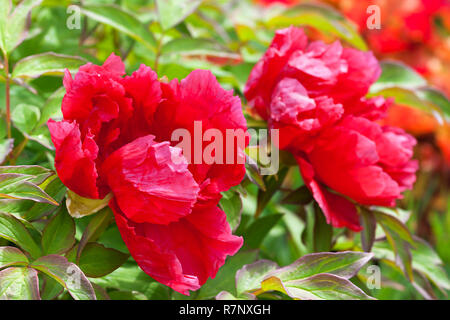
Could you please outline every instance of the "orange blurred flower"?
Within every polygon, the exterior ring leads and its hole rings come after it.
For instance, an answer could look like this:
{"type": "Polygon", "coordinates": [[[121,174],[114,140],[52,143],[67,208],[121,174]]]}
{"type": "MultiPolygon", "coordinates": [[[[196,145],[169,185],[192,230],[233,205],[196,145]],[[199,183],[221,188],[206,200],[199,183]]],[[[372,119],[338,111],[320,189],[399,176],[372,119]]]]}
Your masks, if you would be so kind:
{"type": "Polygon", "coordinates": [[[436,134],[436,140],[438,145],[441,149],[445,159],[448,165],[450,166],[450,126],[448,123],[444,125],[439,127],[436,134]]]}
{"type": "Polygon", "coordinates": [[[417,136],[426,134],[433,133],[439,125],[436,119],[430,114],[424,111],[407,106],[399,105],[393,105],[388,109],[387,116],[383,121],[383,124],[399,127],[412,134],[417,136]]]}

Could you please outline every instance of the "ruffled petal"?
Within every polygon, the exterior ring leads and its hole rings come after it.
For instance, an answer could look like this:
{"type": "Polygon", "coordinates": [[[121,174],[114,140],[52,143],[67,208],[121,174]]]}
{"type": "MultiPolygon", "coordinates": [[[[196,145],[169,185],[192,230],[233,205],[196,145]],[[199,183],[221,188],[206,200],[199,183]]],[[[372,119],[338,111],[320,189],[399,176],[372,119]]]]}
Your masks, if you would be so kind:
{"type": "Polygon", "coordinates": [[[88,134],[82,142],[78,123],[67,121],[56,122],[50,119],[47,124],[50,132],[52,141],[56,148],[55,155],[55,167],[59,177],[64,184],[71,190],[81,196],[91,198],[99,198],[99,193],[96,184],[97,176],[98,176],[95,164],[95,160],[99,151],[97,145],[93,139],[92,135],[88,134]]]}
{"type": "Polygon", "coordinates": [[[242,245],[242,238],[232,235],[224,213],[216,207],[202,208],[194,208],[191,214],[175,222],[165,225],[159,225],[147,223],[136,223],[128,219],[120,210],[114,198],[110,203],[114,212],[117,224],[122,236],[131,254],[143,271],[156,280],[183,294],[189,295],[189,290],[196,290],[210,278],[214,278],[218,270],[224,263],[227,255],[234,255],[242,245]]]}
{"type": "Polygon", "coordinates": [[[270,121],[269,123],[272,128],[280,130],[279,148],[284,149],[297,150],[303,148],[304,141],[313,137],[320,129],[337,121],[342,115],[344,111],[342,105],[333,103],[332,99],[324,97],[319,97],[315,99],[309,97],[306,89],[302,86],[298,80],[290,78],[283,78],[277,85],[274,90],[270,107],[270,121]]]}
{"type": "Polygon", "coordinates": [[[351,198],[359,203],[369,205],[386,205],[391,206],[395,204],[395,199],[400,198],[401,189],[398,184],[383,168],[378,151],[377,140],[382,134],[381,126],[364,118],[347,117],[337,125],[325,130],[318,139],[314,140],[314,148],[308,155],[309,160],[314,168],[316,175],[321,182],[336,191],[351,198]]]}
{"type": "Polygon", "coordinates": [[[219,198],[218,193],[227,190],[232,186],[239,184],[245,175],[245,155],[243,151],[250,141],[246,129],[246,121],[242,112],[240,99],[230,91],[224,90],[210,71],[202,70],[195,70],[179,83],[176,79],[168,84],[162,84],[163,100],[156,110],[151,131],[159,141],[171,141],[172,145],[178,145],[179,141],[174,141],[172,135],[177,130],[185,130],[190,145],[182,150],[189,163],[189,169],[192,173],[196,181],[201,187],[201,199],[210,199],[217,203],[219,198]],[[204,134],[212,130],[217,132],[220,140],[214,152],[214,158],[209,163],[205,156],[205,150],[215,139],[214,135],[210,141],[203,141],[204,134]],[[227,145],[227,137],[233,145],[227,145]],[[238,139],[233,139],[233,134],[237,135],[238,139]]]}
{"type": "Polygon", "coordinates": [[[262,58],[255,66],[251,72],[248,80],[244,89],[244,94],[248,101],[249,105],[256,109],[257,113],[264,119],[268,119],[269,115],[268,110],[270,103],[272,92],[281,73],[293,53],[298,50],[304,50],[307,45],[307,38],[302,29],[294,27],[278,30],[275,35],[269,48],[262,58]]]}
{"type": "Polygon", "coordinates": [[[168,142],[156,143],[152,134],[137,139],[114,152],[106,159],[102,166],[101,171],[113,193],[119,207],[127,218],[136,222],[147,222],[157,224],[166,224],[176,221],[190,213],[196,200],[199,188],[188,168],[187,162],[181,154],[181,149],[170,147],[168,142]]]}
{"type": "Polygon", "coordinates": [[[161,102],[162,94],[161,86],[156,73],[151,68],[144,65],[141,65],[139,69],[134,72],[131,76],[126,76],[122,81],[122,83],[125,88],[127,96],[131,98],[133,102],[133,115],[129,122],[127,127],[124,131],[124,135],[123,139],[131,141],[138,137],[146,135],[150,133],[150,128],[153,122],[153,116],[159,103],[161,102]]]}

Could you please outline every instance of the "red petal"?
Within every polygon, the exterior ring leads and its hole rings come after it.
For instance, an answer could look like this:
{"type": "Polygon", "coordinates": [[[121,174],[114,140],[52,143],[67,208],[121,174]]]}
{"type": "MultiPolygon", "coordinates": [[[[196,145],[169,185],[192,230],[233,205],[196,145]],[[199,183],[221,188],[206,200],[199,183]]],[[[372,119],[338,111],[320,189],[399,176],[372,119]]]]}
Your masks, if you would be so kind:
{"type": "Polygon", "coordinates": [[[126,218],[117,205],[114,198],[110,203],[115,215],[116,221],[124,241],[133,257],[144,272],[156,280],[185,295],[189,295],[189,290],[197,290],[209,277],[214,278],[218,270],[224,263],[227,255],[234,255],[242,245],[243,239],[232,235],[224,213],[216,207],[204,208],[195,208],[190,215],[168,225],[159,225],[147,223],[136,223],[126,218]]]}
{"type": "Polygon", "coordinates": [[[97,158],[98,151],[98,147],[90,134],[86,135],[82,143],[81,136],[78,124],[75,122],[64,121],[56,122],[50,119],[47,124],[54,144],[56,149],[55,154],[55,165],[58,175],[61,180],[68,188],[81,196],[91,198],[98,198],[99,196],[96,184],[97,177],[97,173],[94,160],[97,158]]]}
{"type": "Polygon", "coordinates": [[[129,122],[126,130],[123,130],[125,135],[124,139],[131,141],[138,137],[146,135],[150,133],[150,127],[153,122],[153,115],[157,107],[161,100],[162,93],[161,86],[158,80],[157,74],[149,67],[141,65],[139,69],[130,76],[126,76],[122,81],[122,83],[125,88],[127,95],[133,99],[133,115],[129,122]]]}
{"type": "Polygon", "coordinates": [[[180,155],[181,149],[170,147],[168,142],[158,143],[154,141],[154,136],[150,135],[137,139],[117,150],[106,159],[101,168],[102,176],[107,177],[107,182],[115,197],[118,205],[127,217],[136,222],[148,222],[158,224],[166,224],[178,220],[191,212],[192,207],[196,200],[199,188],[188,169],[186,160],[180,155]]]}
{"type": "Polygon", "coordinates": [[[268,119],[268,110],[273,89],[276,84],[276,81],[293,52],[297,50],[304,50],[307,44],[307,38],[302,28],[290,27],[284,29],[278,30],[275,35],[269,48],[260,61],[255,66],[251,72],[248,80],[244,89],[244,94],[248,101],[250,106],[254,107],[262,118],[268,119]]]}
{"type": "Polygon", "coordinates": [[[347,227],[352,230],[358,232],[362,230],[362,228],[359,223],[359,217],[355,205],[343,197],[328,191],[314,179],[314,170],[310,163],[309,163],[304,159],[298,156],[297,160],[305,183],[312,193],[315,200],[316,200],[326,217],[327,222],[333,226],[338,228],[343,227],[347,227]]]}
{"type": "MultiPolygon", "coordinates": [[[[162,84],[163,94],[163,101],[155,113],[154,121],[151,132],[155,134],[157,141],[171,141],[172,132],[177,129],[185,129],[190,133],[191,143],[191,156],[189,168],[198,184],[202,186],[201,199],[212,199],[216,202],[218,193],[227,190],[232,186],[239,184],[245,175],[245,157],[243,151],[249,140],[246,131],[246,121],[242,112],[240,99],[230,91],[224,90],[210,71],[202,70],[195,70],[179,83],[176,79],[168,84],[162,84]],[[202,142],[203,136],[201,135],[209,129],[219,130],[223,139],[222,159],[223,164],[216,162],[208,164],[202,156],[204,150],[211,142],[202,142]],[[245,145],[240,149],[235,142],[233,148],[226,148],[227,129],[240,131],[245,140],[245,145]],[[226,164],[226,154],[234,155],[234,163],[226,164]],[[200,122],[202,132],[196,133],[194,129],[195,122],[200,122]],[[201,156],[200,163],[195,161],[194,155],[201,156]],[[201,151],[195,148],[197,143],[202,145],[201,151]]],[[[179,144],[174,140],[173,145],[179,144]]]]}

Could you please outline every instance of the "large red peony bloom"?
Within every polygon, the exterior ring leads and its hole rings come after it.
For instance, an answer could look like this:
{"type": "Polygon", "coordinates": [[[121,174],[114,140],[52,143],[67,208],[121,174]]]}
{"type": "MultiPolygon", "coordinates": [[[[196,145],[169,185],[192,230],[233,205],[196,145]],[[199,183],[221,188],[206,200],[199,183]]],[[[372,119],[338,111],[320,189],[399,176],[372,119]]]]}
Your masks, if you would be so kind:
{"type": "MultiPolygon", "coordinates": [[[[224,91],[210,71],[196,70],[180,82],[176,79],[169,83],[160,82],[155,72],[143,65],[130,76],[123,77],[125,69],[119,57],[111,55],[102,66],[88,64],[80,68],[74,79],[67,71],[63,82],[67,91],[62,104],[64,120],[57,122],[50,120],[48,126],[56,149],[55,166],[60,178],[69,189],[82,196],[92,198],[102,198],[109,193],[114,194],[110,204],[123,239],[133,257],[144,271],[158,281],[183,294],[189,294],[189,290],[196,290],[210,277],[214,277],[227,255],[234,255],[242,245],[242,238],[233,235],[224,212],[217,207],[222,192],[240,183],[245,173],[245,165],[241,162],[223,164],[217,163],[191,163],[171,139],[172,132],[176,129],[185,129],[194,134],[194,121],[200,121],[203,130],[213,128],[223,133],[228,129],[240,130],[245,134],[246,122],[241,110],[240,99],[230,91],[224,91]]],[[[235,152],[237,158],[243,158],[243,151],[236,143],[233,150],[223,150],[223,152],[235,152]]]]}
{"type": "Polygon", "coordinates": [[[336,227],[347,227],[356,231],[361,230],[356,207],[352,201],[365,205],[393,206],[404,190],[411,188],[415,180],[416,161],[411,160],[415,139],[400,129],[386,126],[382,127],[374,121],[383,117],[391,101],[381,97],[365,98],[370,86],[379,76],[381,71],[378,62],[371,53],[343,47],[338,42],[328,45],[320,41],[309,43],[302,29],[291,27],[277,32],[268,50],[252,71],[244,92],[249,103],[262,118],[268,121],[270,128],[279,130],[279,147],[293,153],[299,164],[304,181],[322,209],[329,223],[336,227]]]}

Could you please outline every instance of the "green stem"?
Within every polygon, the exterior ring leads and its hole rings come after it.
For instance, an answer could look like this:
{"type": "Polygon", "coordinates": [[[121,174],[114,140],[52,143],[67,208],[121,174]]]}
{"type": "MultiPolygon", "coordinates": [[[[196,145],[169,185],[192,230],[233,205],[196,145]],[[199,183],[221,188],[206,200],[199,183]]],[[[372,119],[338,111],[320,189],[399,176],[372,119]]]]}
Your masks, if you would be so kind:
{"type": "Polygon", "coordinates": [[[13,150],[11,154],[10,163],[11,165],[15,165],[15,163],[17,159],[24,149],[26,145],[29,140],[28,137],[24,137],[24,138],[20,144],[13,150]]]}
{"type": "Polygon", "coordinates": [[[157,70],[158,70],[159,61],[161,54],[162,45],[163,41],[164,33],[161,33],[161,37],[159,39],[158,44],[156,49],[156,53],[154,65],[153,71],[158,72],[157,70]]]}

